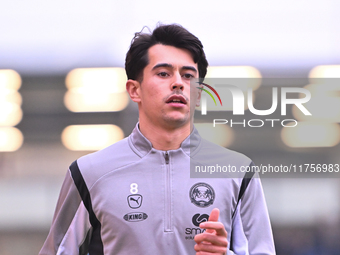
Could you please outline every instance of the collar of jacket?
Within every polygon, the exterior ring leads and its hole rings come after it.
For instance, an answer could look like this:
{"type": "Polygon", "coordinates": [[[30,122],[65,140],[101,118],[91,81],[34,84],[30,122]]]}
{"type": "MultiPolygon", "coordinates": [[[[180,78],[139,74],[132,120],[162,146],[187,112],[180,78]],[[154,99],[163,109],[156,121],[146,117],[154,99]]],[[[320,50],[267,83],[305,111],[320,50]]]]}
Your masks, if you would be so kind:
{"type": "MultiPolygon", "coordinates": [[[[140,131],[139,128],[139,123],[137,123],[134,129],[129,137],[129,143],[132,148],[135,152],[135,153],[141,157],[145,156],[147,154],[153,149],[152,144],[140,131]]],[[[196,128],[194,127],[192,132],[191,133],[181,144],[180,148],[176,150],[183,150],[186,154],[190,156],[191,155],[197,150],[200,144],[201,140],[201,138],[196,128]]]]}

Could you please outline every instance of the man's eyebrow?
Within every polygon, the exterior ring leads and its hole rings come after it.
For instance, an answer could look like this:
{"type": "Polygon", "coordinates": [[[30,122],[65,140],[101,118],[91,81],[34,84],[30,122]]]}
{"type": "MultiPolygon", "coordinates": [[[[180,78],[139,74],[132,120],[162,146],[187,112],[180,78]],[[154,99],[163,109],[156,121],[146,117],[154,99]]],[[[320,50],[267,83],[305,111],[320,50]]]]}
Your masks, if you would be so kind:
{"type": "MultiPolygon", "coordinates": [[[[151,69],[154,70],[161,67],[172,68],[174,68],[173,65],[166,63],[161,63],[157,64],[151,69]]],[[[192,66],[184,66],[180,68],[182,69],[180,70],[190,70],[195,72],[196,73],[198,72],[196,68],[192,66]]]]}
{"type": "Polygon", "coordinates": [[[195,72],[196,74],[198,72],[196,68],[192,66],[184,66],[180,69],[185,70],[190,70],[195,72]]]}
{"type": "Polygon", "coordinates": [[[166,63],[161,63],[157,64],[151,69],[154,70],[161,67],[173,68],[173,65],[166,63]]]}

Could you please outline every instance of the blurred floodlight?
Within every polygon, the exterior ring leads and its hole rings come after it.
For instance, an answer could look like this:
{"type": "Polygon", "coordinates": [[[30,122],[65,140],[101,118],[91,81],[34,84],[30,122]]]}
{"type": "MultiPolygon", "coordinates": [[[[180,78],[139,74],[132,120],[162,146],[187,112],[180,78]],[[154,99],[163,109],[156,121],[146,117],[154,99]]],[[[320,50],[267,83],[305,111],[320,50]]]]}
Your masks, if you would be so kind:
{"type": "Polygon", "coordinates": [[[118,111],[122,110],[129,104],[129,98],[125,88],[126,82],[126,76],[124,68],[79,68],[71,71],[66,78],[66,86],[68,90],[65,95],[64,100],[65,105],[71,112],[95,112],[118,111]]]}
{"type": "Polygon", "coordinates": [[[124,109],[128,105],[129,101],[129,97],[126,92],[118,93],[109,93],[96,91],[88,92],[84,91],[80,92],[74,91],[69,91],[65,93],[64,102],[67,109],[73,112],[97,112],[116,111],[120,111],[124,109]]]}
{"type": "Polygon", "coordinates": [[[340,128],[338,124],[334,123],[322,124],[324,123],[303,122],[299,122],[297,126],[293,128],[284,127],[281,132],[281,137],[283,141],[287,146],[292,147],[332,147],[337,145],[340,141],[340,128]]]}
{"type": "MultiPolygon", "coordinates": [[[[9,89],[4,89],[0,90],[0,103],[7,102],[16,104],[20,106],[21,106],[22,102],[22,98],[20,93],[15,90],[9,89]]],[[[0,110],[1,112],[1,108],[0,110]]]]}
{"type": "Polygon", "coordinates": [[[299,120],[306,121],[319,121],[336,122],[340,122],[340,83],[337,83],[334,79],[334,82],[330,82],[323,84],[310,84],[304,87],[311,92],[311,100],[303,105],[310,111],[312,115],[306,116],[294,105],[292,109],[294,117],[299,120]]]}
{"type": "Polygon", "coordinates": [[[0,100],[0,126],[14,126],[18,124],[21,120],[23,115],[21,107],[17,104],[8,102],[1,102],[0,100]]]}
{"type": "Polygon", "coordinates": [[[340,65],[319,65],[321,66],[317,66],[312,69],[309,74],[309,78],[340,78],[340,65]]]}
{"type": "Polygon", "coordinates": [[[17,90],[20,88],[21,84],[21,78],[19,74],[15,71],[10,69],[0,69],[0,91],[2,91],[4,89],[8,89],[17,90]]]}
{"type": "Polygon", "coordinates": [[[195,123],[195,126],[202,137],[207,140],[223,147],[227,147],[231,145],[234,140],[234,131],[229,126],[225,125],[216,125],[216,127],[215,127],[210,123],[195,123]]]}
{"type": "Polygon", "coordinates": [[[235,84],[240,87],[243,91],[247,91],[248,88],[252,88],[254,90],[258,89],[261,84],[262,80],[260,79],[262,78],[261,74],[257,68],[250,66],[210,66],[207,70],[206,78],[231,78],[232,84],[235,84]],[[232,78],[236,78],[237,79],[232,79],[232,78]]]}
{"type": "Polygon", "coordinates": [[[81,88],[94,89],[94,90],[112,93],[120,93],[125,91],[127,78],[126,79],[126,74],[124,68],[114,67],[116,68],[78,68],[73,70],[69,72],[66,78],[66,87],[69,89],[77,88],[81,88]]]}
{"type": "Polygon", "coordinates": [[[65,128],[62,133],[62,142],[65,147],[70,150],[77,151],[94,151],[102,149],[124,138],[124,134],[121,128],[115,125],[72,125],[65,128]]]}
{"type": "Polygon", "coordinates": [[[24,139],[23,135],[20,130],[14,127],[0,127],[0,152],[10,152],[18,150],[22,145],[24,139]]]}

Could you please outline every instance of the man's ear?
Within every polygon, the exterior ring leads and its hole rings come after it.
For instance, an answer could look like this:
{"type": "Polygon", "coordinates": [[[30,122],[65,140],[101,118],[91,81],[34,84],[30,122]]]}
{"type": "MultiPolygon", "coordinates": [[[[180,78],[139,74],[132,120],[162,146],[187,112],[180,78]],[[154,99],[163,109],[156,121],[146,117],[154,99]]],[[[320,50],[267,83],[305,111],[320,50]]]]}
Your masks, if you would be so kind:
{"type": "Polygon", "coordinates": [[[137,103],[139,103],[141,101],[140,94],[140,84],[139,82],[135,80],[129,79],[126,84],[126,89],[130,96],[131,100],[137,103]]]}

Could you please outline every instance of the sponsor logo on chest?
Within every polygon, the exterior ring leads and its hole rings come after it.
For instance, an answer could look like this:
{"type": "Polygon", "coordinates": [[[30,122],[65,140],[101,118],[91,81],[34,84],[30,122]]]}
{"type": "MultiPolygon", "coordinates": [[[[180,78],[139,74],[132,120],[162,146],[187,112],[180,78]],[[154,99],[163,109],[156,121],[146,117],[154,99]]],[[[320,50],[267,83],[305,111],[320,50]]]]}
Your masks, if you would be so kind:
{"type": "MultiPolygon", "coordinates": [[[[132,209],[137,209],[141,207],[142,205],[143,200],[143,196],[139,194],[137,194],[138,192],[138,184],[136,183],[131,183],[130,186],[130,193],[132,194],[127,196],[127,200],[128,206],[132,209]]],[[[145,220],[149,217],[148,216],[146,213],[142,212],[132,212],[125,214],[123,217],[124,220],[128,222],[137,222],[145,220]]]]}
{"type": "Polygon", "coordinates": [[[195,236],[196,235],[204,232],[206,230],[199,227],[199,225],[200,223],[208,221],[209,217],[209,215],[207,214],[202,214],[196,213],[192,218],[192,222],[195,227],[193,227],[185,228],[185,239],[188,240],[193,240],[195,236]]]}
{"type": "Polygon", "coordinates": [[[142,221],[148,218],[148,215],[146,213],[140,212],[132,212],[134,213],[129,213],[124,215],[123,219],[129,222],[135,222],[142,221]]]}

